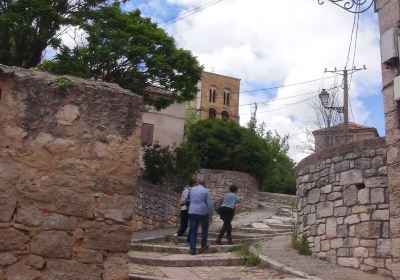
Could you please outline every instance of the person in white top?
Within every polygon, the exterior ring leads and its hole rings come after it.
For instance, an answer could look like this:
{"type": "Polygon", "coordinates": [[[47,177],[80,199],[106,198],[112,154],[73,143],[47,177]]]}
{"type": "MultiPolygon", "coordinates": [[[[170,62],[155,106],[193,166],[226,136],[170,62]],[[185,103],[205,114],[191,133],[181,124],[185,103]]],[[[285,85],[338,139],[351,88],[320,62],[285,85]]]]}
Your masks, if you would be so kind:
{"type": "Polygon", "coordinates": [[[188,214],[188,207],[186,203],[190,190],[191,192],[192,187],[196,185],[197,183],[195,179],[191,179],[188,186],[186,186],[182,193],[181,198],[179,203],[180,211],[180,226],[177,231],[175,235],[176,236],[183,236],[187,228],[189,215],[188,214]]]}

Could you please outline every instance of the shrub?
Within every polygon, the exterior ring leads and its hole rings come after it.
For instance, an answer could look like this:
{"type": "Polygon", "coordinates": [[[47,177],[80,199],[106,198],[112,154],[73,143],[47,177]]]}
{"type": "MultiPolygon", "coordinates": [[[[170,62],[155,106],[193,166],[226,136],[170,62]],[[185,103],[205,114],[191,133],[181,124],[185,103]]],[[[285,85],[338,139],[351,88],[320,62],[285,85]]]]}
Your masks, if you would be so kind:
{"type": "Polygon", "coordinates": [[[73,82],[69,77],[65,76],[60,76],[56,78],[55,82],[55,86],[60,89],[65,90],[66,90],[70,88],[75,84],[73,82]]]}
{"type": "Polygon", "coordinates": [[[312,253],[309,247],[309,244],[306,235],[302,235],[300,241],[299,241],[295,232],[296,231],[294,231],[291,236],[292,246],[295,249],[300,253],[298,254],[307,255],[312,255],[312,253]]]}

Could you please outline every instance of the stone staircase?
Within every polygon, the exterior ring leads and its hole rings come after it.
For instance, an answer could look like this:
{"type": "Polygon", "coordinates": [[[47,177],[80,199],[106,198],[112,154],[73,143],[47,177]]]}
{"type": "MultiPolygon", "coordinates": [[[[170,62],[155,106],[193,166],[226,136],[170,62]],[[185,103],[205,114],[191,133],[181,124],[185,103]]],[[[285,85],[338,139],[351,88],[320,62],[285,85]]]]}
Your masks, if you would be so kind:
{"type": "Polygon", "coordinates": [[[209,247],[205,252],[198,248],[197,255],[189,255],[189,247],[185,237],[177,237],[171,236],[175,232],[171,230],[171,235],[152,236],[150,231],[147,237],[133,239],[129,253],[130,265],[130,271],[129,280],[156,280],[167,279],[214,280],[227,279],[243,280],[250,279],[298,279],[287,273],[262,266],[248,267],[244,265],[244,258],[237,250],[247,244],[251,246],[254,251],[257,246],[257,242],[268,240],[276,236],[291,234],[293,220],[290,212],[271,210],[271,208],[262,208],[253,213],[243,213],[236,216],[232,236],[235,245],[228,245],[225,240],[221,245],[216,245],[215,241],[221,222],[214,223],[209,232],[209,247]]]}

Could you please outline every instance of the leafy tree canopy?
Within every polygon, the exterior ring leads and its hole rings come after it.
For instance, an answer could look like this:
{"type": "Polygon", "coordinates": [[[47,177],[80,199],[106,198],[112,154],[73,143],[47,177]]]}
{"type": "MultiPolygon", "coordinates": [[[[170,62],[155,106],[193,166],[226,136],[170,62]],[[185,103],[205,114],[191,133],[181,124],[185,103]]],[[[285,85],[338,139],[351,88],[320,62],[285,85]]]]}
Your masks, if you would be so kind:
{"type": "MultiPolygon", "coordinates": [[[[76,16],[86,12],[95,7],[100,7],[111,1],[105,0],[0,0],[0,64],[19,66],[28,68],[35,66],[41,62],[43,52],[48,45],[56,46],[61,43],[57,38],[57,32],[59,32],[61,27],[74,23],[76,16]]],[[[124,2],[116,0],[112,2],[124,2]]]]}
{"type": "Polygon", "coordinates": [[[246,172],[254,176],[259,179],[261,190],[266,191],[285,193],[295,193],[295,185],[294,162],[288,157],[287,153],[289,148],[287,143],[288,137],[282,137],[277,134],[273,135],[270,131],[266,131],[264,125],[258,126],[256,122],[250,122],[251,126],[245,128],[234,122],[229,122],[217,119],[209,119],[199,121],[191,126],[187,138],[188,144],[192,146],[198,156],[201,168],[232,170],[246,172]]]}
{"type": "Polygon", "coordinates": [[[65,46],[61,47],[54,60],[45,62],[40,68],[60,74],[67,74],[76,75],[86,78],[97,76],[106,81],[118,83],[123,87],[144,96],[148,104],[152,104],[157,109],[162,109],[176,101],[181,102],[192,100],[197,92],[197,83],[201,77],[202,68],[195,57],[188,51],[176,47],[174,39],[149,19],[141,16],[140,11],[126,12],[122,11],[118,4],[86,12],[81,17],[80,26],[86,35],[86,42],[71,49],[65,46]],[[168,94],[155,96],[148,94],[148,90],[152,85],[163,90],[168,94]]]}

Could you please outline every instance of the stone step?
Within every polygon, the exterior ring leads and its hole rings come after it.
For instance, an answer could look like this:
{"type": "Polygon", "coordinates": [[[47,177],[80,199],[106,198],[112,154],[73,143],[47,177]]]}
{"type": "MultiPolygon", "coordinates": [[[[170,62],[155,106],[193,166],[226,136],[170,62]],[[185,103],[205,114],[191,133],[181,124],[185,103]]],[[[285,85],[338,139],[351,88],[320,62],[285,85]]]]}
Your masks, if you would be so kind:
{"type": "Polygon", "coordinates": [[[251,233],[268,234],[284,234],[289,233],[293,230],[291,229],[275,229],[260,229],[248,227],[242,227],[244,228],[239,228],[238,231],[246,232],[251,233]]]}
{"type": "Polygon", "coordinates": [[[132,263],[145,265],[150,266],[177,267],[183,267],[206,266],[234,266],[243,264],[242,258],[238,256],[234,253],[222,253],[189,255],[189,249],[187,249],[187,254],[178,254],[158,253],[148,252],[130,251],[128,254],[129,259],[132,263]]]}
{"type": "Polygon", "coordinates": [[[171,280],[170,278],[166,278],[153,276],[149,276],[138,274],[133,273],[129,273],[128,278],[128,280],[171,280]]]}
{"type": "MultiPolygon", "coordinates": [[[[166,245],[152,244],[138,243],[135,243],[131,244],[130,249],[135,251],[154,252],[170,253],[179,254],[185,254],[188,252],[189,248],[190,247],[186,244],[178,244],[178,246],[170,244],[166,245]]],[[[221,245],[213,246],[210,244],[211,246],[207,249],[207,253],[212,253],[229,252],[236,245],[221,245]]]]}

